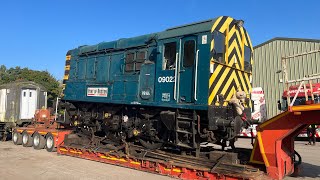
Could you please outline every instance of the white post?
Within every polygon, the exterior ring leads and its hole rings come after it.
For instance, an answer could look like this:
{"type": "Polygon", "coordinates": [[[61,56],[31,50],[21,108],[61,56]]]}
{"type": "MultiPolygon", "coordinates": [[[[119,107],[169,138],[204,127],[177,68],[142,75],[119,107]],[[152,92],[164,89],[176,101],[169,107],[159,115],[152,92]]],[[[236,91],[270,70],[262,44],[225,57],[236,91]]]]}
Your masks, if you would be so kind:
{"type": "Polygon", "coordinates": [[[57,117],[57,116],[58,112],[57,114],[58,107],[58,103],[60,102],[58,102],[60,98],[58,97],[57,97],[55,110],[55,114],[54,121],[56,121],[57,117]]]}

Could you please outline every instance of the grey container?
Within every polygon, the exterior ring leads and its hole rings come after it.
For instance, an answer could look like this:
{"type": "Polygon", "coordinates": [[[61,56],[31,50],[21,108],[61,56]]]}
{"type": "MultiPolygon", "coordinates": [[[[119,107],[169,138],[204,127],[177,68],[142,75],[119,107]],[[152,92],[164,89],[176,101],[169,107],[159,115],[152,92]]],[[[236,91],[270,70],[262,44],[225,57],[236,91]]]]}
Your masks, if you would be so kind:
{"type": "Polygon", "coordinates": [[[36,83],[32,82],[14,82],[12,83],[0,85],[0,123],[7,128],[13,127],[17,125],[22,125],[31,121],[34,115],[36,109],[39,109],[47,106],[47,90],[42,86],[36,83]]]}

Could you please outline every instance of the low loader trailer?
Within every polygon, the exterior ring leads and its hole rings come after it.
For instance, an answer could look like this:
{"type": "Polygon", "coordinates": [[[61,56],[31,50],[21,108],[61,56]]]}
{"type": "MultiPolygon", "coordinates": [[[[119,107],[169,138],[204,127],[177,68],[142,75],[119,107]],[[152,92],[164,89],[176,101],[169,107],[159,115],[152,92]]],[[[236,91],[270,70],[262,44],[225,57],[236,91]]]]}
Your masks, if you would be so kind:
{"type": "Polygon", "coordinates": [[[49,111],[44,109],[36,112],[34,124],[25,127],[18,127],[13,130],[13,140],[14,144],[22,144],[26,147],[32,146],[36,149],[46,148],[49,153],[56,150],[58,154],[71,156],[96,161],[163,175],[183,179],[223,179],[227,180],[246,179],[282,179],[290,175],[297,175],[301,170],[300,166],[302,161],[301,156],[294,150],[294,140],[297,135],[310,124],[320,124],[320,104],[308,104],[288,107],[288,110],[262,123],[257,126],[257,135],[252,149],[236,149],[227,151],[217,150],[213,150],[206,146],[203,146],[203,151],[198,155],[191,154],[177,153],[175,149],[168,149],[154,150],[148,149],[133,143],[128,143],[124,142],[118,145],[108,144],[101,145],[98,141],[91,141],[79,135],[69,127],[59,125],[50,114],[49,111]],[[85,141],[87,142],[85,146],[81,145],[85,141]]]}
{"type": "Polygon", "coordinates": [[[35,116],[31,124],[25,127],[17,127],[13,129],[12,136],[12,140],[15,145],[22,145],[25,147],[29,147],[33,146],[35,150],[36,149],[41,149],[45,148],[49,152],[56,152],[57,148],[64,140],[64,136],[71,133],[72,131],[70,128],[63,126],[55,122],[55,117],[51,115],[49,109],[42,109],[36,111],[35,116]]]}

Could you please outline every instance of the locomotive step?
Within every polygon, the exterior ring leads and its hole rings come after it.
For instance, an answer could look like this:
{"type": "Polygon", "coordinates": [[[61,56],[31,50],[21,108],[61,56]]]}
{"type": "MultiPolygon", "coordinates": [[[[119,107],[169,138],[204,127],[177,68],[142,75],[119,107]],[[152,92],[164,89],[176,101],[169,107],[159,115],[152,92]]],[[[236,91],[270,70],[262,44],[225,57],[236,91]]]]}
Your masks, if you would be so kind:
{"type": "Polygon", "coordinates": [[[177,146],[188,148],[193,148],[193,147],[181,142],[180,142],[176,144],[178,145],[177,146]]]}
{"type": "Polygon", "coordinates": [[[179,133],[190,134],[194,134],[191,132],[187,131],[178,129],[178,130],[175,131],[179,133]]]}
{"type": "Polygon", "coordinates": [[[188,117],[180,116],[178,116],[177,119],[185,120],[192,121],[193,121],[193,119],[188,117]]]}

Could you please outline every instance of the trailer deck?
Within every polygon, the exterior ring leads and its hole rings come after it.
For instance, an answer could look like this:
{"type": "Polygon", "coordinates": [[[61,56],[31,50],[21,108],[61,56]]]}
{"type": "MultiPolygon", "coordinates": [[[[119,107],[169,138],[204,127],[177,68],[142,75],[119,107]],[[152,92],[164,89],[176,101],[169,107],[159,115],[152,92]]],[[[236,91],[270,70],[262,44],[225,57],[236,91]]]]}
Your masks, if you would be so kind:
{"type": "Polygon", "coordinates": [[[122,152],[104,151],[82,148],[78,148],[61,145],[58,149],[59,154],[71,156],[106,163],[143,171],[147,172],[154,173],[182,179],[223,179],[227,180],[244,179],[263,179],[267,178],[264,173],[257,168],[239,164],[239,161],[236,156],[232,157],[232,153],[222,152],[217,152],[210,155],[214,157],[210,159],[204,157],[202,158],[196,158],[191,156],[177,155],[158,150],[147,150],[141,146],[131,145],[127,147],[130,151],[127,155],[122,152]]]}

